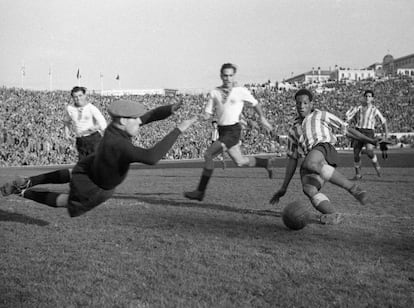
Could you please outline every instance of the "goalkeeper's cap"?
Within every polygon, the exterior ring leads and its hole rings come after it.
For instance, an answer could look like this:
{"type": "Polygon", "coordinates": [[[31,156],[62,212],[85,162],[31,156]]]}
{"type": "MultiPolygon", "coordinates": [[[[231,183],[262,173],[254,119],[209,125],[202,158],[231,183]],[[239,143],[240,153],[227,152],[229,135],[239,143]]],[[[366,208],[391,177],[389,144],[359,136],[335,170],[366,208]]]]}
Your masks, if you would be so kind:
{"type": "Polygon", "coordinates": [[[121,99],[123,100],[118,100],[113,102],[108,109],[108,113],[112,116],[110,117],[133,118],[137,118],[141,116],[147,112],[148,110],[142,103],[129,100],[121,99]]]}
{"type": "Polygon", "coordinates": [[[313,97],[312,93],[309,90],[305,89],[301,89],[297,91],[294,97],[296,101],[296,99],[297,97],[302,95],[306,95],[308,96],[310,101],[312,101],[313,97]]]}

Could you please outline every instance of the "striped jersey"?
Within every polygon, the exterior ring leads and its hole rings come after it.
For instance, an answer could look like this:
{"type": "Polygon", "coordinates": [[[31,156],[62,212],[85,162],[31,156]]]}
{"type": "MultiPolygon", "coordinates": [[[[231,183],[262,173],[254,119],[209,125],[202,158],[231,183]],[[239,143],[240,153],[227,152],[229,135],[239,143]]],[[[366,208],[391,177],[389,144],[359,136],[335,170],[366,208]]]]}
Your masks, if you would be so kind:
{"type": "Polygon", "coordinates": [[[382,114],[376,106],[371,104],[365,107],[361,105],[357,107],[353,107],[346,112],[346,117],[348,122],[356,116],[357,124],[356,122],[356,127],[366,129],[375,129],[376,121],[376,117],[378,117],[383,125],[387,121],[382,114]]]}
{"type": "Polygon", "coordinates": [[[300,138],[300,142],[302,146],[305,150],[305,152],[309,152],[313,147],[320,143],[329,143],[333,145],[338,141],[333,131],[335,128],[345,135],[348,124],[333,114],[326,111],[315,109],[312,113],[308,114],[304,119],[302,123],[302,127],[303,133],[300,138]]]}
{"type": "Polygon", "coordinates": [[[302,127],[302,119],[299,117],[297,117],[288,132],[287,147],[287,156],[290,158],[297,159],[301,158],[305,156],[305,152],[302,147],[300,142],[300,138],[303,134],[302,127]]]}

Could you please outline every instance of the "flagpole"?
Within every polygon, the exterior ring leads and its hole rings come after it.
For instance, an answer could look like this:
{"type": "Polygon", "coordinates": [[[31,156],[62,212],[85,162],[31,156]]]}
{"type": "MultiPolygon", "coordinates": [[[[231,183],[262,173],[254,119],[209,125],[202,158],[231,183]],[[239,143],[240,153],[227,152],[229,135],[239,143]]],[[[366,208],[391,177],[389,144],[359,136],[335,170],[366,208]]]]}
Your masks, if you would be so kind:
{"type": "Polygon", "coordinates": [[[104,90],[103,83],[103,75],[101,71],[100,75],[100,79],[101,91],[101,96],[103,93],[103,88],[104,90]]]}
{"type": "Polygon", "coordinates": [[[77,75],[76,75],[78,82],[78,86],[81,86],[81,80],[80,82],[81,76],[80,69],[78,66],[77,75]]]}
{"type": "Polygon", "coordinates": [[[117,74],[116,79],[118,82],[118,89],[121,90],[121,83],[119,74],[117,74]]]}
{"type": "Polygon", "coordinates": [[[24,88],[24,80],[26,72],[25,71],[25,67],[24,60],[22,61],[21,72],[21,88],[24,88]]]}
{"type": "Polygon", "coordinates": [[[49,69],[49,90],[52,91],[53,80],[52,73],[53,75],[52,70],[52,64],[50,64],[49,69]]]}

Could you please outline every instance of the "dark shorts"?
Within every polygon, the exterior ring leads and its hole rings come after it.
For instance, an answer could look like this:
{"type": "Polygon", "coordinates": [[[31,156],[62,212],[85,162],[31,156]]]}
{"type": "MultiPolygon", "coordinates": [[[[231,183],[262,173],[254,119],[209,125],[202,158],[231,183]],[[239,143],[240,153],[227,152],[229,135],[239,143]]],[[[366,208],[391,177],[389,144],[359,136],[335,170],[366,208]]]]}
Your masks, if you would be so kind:
{"type": "MultiPolygon", "coordinates": [[[[376,138],[375,137],[375,134],[373,129],[369,129],[357,128],[355,129],[357,130],[364,135],[372,139],[376,138]]],[[[366,144],[367,143],[354,139],[353,138],[352,147],[355,149],[362,149],[366,144]]]]}
{"type": "Polygon", "coordinates": [[[323,155],[328,164],[334,167],[336,167],[338,162],[338,155],[336,150],[332,144],[328,143],[320,143],[311,149],[313,150],[311,151],[316,150],[320,151],[323,155]]]}
{"type": "Polygon", "coordinates": [[[239,123],[235,123],[237,124],[226,126],[218,126],[219,137],[219,141],[221,142],[229,149],[239,143],[241,136],[241,126],[239,123]]]}
{"type": "Polygon", "coordinates": [[[105,190],[101,188],[91,181],[86,171],[86,168],[89,163],[90,159],[85,159],[77,163],[72,171],[72,176],[70,184],[69,200],[68,205],[68,211],[70,216],[73,217],[79,216],[83,214],[109,199],[114,194],[114,189],[110,190],[105,190]]]}
{"type": "Polygon", "coordinates": [[[94,152],[95,152],[96,148],[100,141],[102,137],[100,133],[96,132],[92,134],[87,136],[81,137],[76,138],[76,146],[78,153],[79,157],[78,159],[79,161],[86,157],[94,152]]]}

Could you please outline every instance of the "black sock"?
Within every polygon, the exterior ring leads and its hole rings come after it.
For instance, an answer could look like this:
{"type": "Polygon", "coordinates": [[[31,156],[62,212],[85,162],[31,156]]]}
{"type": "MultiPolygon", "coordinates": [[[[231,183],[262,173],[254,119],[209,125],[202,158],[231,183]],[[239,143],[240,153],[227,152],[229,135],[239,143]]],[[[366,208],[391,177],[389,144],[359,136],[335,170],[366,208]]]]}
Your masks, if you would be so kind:
{"type": "Polygon", "coordinates": [[[212,175],[213,171],[212,169],[205,169],[204,167],[197,190],[200,191],[204,192],[206,189],[209,181],[212,175]]]}
{"type": "Polygon", "coordinates": [[[24,193],[24,198],[28,199],[47,205],[51,207],[57,207],[57,202],[56,204],[57,197],[61,194],[54,192],[42,191],[30,190],[26,190],[24,193]]]}
{"type": "Polygon", "coordinates": [[[261,158],[255,157],[256,161],[255,167],[260,167],[267,168],[268,166],[269,159],[265,158],[261,158]]]}
{"type": "Polygon", "coordinates": [[[33,186],[41,184],[54,184],[69,183],[70,181],[70,173],[69,169],[61,169],[63,170],[59,170],[34,176],[30,177],[31,182],[31,186],[33,186]]]}

